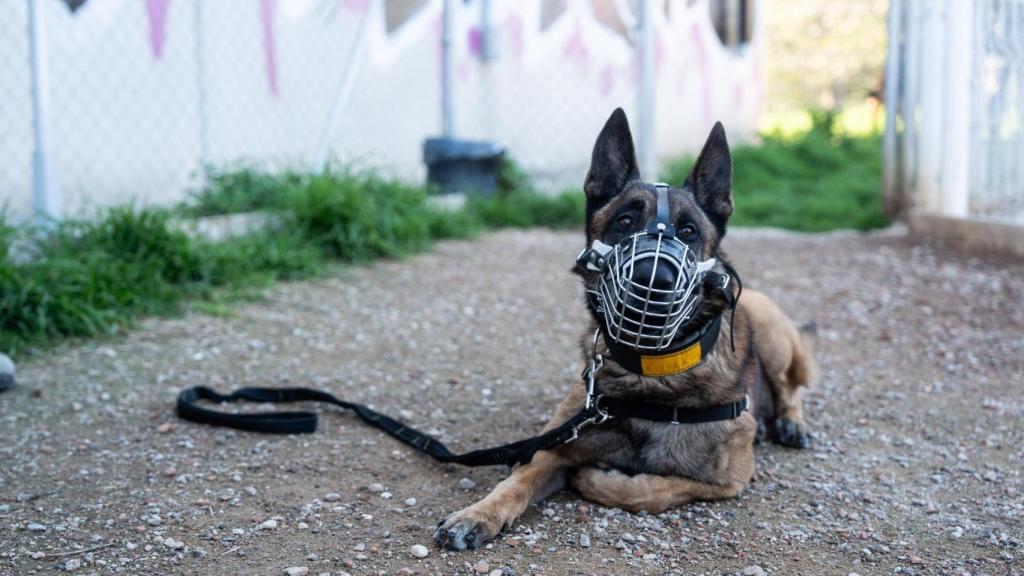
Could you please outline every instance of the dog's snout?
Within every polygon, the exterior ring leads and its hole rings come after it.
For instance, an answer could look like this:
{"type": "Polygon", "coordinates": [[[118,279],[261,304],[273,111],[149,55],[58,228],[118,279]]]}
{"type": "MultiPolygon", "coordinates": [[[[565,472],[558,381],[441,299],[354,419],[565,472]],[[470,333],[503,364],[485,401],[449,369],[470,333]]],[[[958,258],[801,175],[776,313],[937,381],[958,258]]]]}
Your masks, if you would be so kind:
{"type": "Polygon", "coordinates": [[[661,260],[656,263],[654,258],[647,258],[635,263],[631,279],[636,284],[658,290],[673,290],[676,284],[678,273],[678,269],[665,260],[661,260]]]}

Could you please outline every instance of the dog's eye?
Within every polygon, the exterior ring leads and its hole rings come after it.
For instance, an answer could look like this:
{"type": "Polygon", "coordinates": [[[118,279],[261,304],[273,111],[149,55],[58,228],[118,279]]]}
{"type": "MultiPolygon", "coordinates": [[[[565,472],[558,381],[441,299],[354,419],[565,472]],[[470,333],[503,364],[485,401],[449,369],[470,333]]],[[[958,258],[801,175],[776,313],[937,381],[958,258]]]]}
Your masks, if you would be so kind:
{"type": "Polygon", "coordinates": [[[617,223],[623,228],[627,229],[632,227],[633,221],[632,215],[631,217],[629,214],[620,216],[617,220],[617,223]]]}
{"type": "Polygon", "coordinates": [[[697,233],[693,225],[688,224],[681,227],[677,232],[677,236],[682,239],[688,239],[693,237],[697,233]]]}

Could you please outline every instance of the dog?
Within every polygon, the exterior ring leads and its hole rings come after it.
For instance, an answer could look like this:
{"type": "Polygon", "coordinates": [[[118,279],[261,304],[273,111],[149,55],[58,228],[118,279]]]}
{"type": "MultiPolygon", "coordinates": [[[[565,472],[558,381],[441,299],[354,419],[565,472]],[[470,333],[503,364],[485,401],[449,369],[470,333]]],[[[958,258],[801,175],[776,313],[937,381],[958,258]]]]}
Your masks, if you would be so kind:
{"type": "MultiPolygon", "coordinates": [[[[718,327],[712,351],[681,372],[663,376],[647,376],[628,369],[613,356],[604,358],[592,377],[603,398],[614,398],[686,410],[743,401],[743,411],[726,420],[691,424],[617,417],[581,432],[577,440],[535,454],[530,462],[518,467],[480,501],[443,519],[434,534],[436,544],[454,550],[474,549],[504,531],[533,503],[570,484],[587,500],[629,511],[656,513],[697,500],[707,501],[736,497],[754,477],[754,442],[766,437],[789,447],[805,448],[810,440],[802,408],[802,394],[815,377],[813,328],[799,330],[766,295],[724,281],[722,290],[702,289],[694,301],[693,313],[674,338],[686,338],[688,333],[711,323],[718,327]]],[[[626,113],[616,108],[601,131],[593,149],[591,166],[585,180],[587,246],[614,246],[657,225],[658,232],[670,226],[694,261],[713,262],[721,277],[734,275],[720,246],[733,208],[731,155],[722,123],[715,124],[686,181],[676,188],[641,181],[626,113]]],[[[609,346],[608,304],[588,298],[591,322],[582,340],[584,363],[593,362],[596,352],[609,346]]],[[[589,403],[587,383],[577,382],[560,403],[545,431],[561,425],[589,403]]],[[[573,271],[581,277],[587,294],[599,293],[600,276],[579,263],[573,271]]]]}

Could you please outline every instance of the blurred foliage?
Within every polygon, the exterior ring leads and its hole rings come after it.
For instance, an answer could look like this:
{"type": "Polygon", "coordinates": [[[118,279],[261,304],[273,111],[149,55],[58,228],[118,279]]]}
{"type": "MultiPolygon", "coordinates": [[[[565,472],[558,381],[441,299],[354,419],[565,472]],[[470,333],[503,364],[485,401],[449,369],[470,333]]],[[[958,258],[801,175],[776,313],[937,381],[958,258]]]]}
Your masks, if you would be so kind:
{"type": "MultiPolygon", "coordinates": [[[[762,135],[761,145],[739,145],[732,148],[734,211],[729,224],[737,226],[770,226],[805,231],[821,231],[842,228],[869,229],[885,226],[887,222],[881,207],[881,141],[878,132],[861,135],[847,133],[839,128],[838,117],[830,112],[817,112],[811,115],[811,125],[808,130],[789,134],[778,131],[762,135]]],[[[670,164],[663,173],[664,181],[678,184],[684,182],[692,167],[693,158],[685,158],[670,164]]]]}
{"type": "Polygon", "coordinates": [[[767,90],[766,101],[767,112],[821,108],[836,110],[862,103],[872,90],[879,88],[886,52],[886,19],[888,4],[886,0],[833,1],[829,0],[766,0],[763,11],[767,36],[765,57],[767,90]]]}

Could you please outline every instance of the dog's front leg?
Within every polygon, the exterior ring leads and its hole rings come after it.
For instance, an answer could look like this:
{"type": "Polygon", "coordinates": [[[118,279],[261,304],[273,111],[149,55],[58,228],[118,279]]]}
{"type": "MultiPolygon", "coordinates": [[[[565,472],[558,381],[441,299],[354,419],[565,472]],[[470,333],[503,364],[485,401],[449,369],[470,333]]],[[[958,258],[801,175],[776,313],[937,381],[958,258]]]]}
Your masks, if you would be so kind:
{"type": "Polygon", "coordinates": [[[492,538],[524,512],[527,507],[534,499],[546,496],[545,489],[557,480],[557,476],[563,474],[569,462],[556,453],[545,451],[536,453],[531,462],[518,468],[507,478],[501,482],[482,500],[447,517],[434,533],[435,542],[441,547],[456,550],[473,549],[492,538]]]}
{"type": "MultiPolygon", "coordinates": [[[[486,497],[474,504],[447,517],[439,526],[434,534],[435,541],[440,547],[457,550],[472,549],[492,538],[524,512],[531,502],[545,497],[562,486],[566,469],[579,463],[571,458],[579,456],[578,451],[567,450],[563,447],[536,453],[530,462],[515,469],[510,476],[498,484],[486,497]]],[[[569,393],[560,403],[544,431],[550,430],[564,423],[583,406],[585,397],[583,386],[578,384],[571,387],[569,393]]]]}

